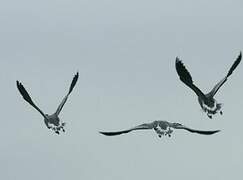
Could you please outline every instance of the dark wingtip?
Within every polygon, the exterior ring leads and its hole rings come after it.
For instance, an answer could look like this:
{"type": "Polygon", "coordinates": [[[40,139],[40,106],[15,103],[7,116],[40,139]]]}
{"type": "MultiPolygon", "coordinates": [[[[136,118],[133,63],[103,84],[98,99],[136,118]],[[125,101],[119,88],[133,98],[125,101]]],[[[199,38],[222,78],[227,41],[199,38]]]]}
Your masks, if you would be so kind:
{"type": "Polygon", "coordinates": [[[227,77],[229,77],[233,72],[239,64],[240,63],[242,58],[242,54],[240,50],[240,53],[235,61],[228,72],[227,77]]]}
{"type": "Polygon", "coordinates": [[[242,57],[242,51],[240,51],[240,53],[238,57],[240,60],[242,57]]]}
{"type": "Polygon", "coordinates": [[[106,135],[106,132],[99,131],[100,134],[106,135]]]}
{"type": "Polygon", "coordinates": [[[176,69],[177,71],[183,68],[184,69],[185,69],[185,65],[183,64],[182,60],[181,60],[177,57],[176,56],[175,66],[176,64],[176,69]]]}
{"type": "Polygon", "coordinates": [[[214,130],[216,131],[212,131],[212,135],[213,134],[220,132],[220,130],[214,130]]]}
{"type": "Polygon", "coordinates": [[[180,57],[176,57],[175,65],[177,70],[178,68],[179,65],[183,65],[182,61],[178,58],[180,57]]]}
{"type": "Polygon", "coordinates": [[[76,72],[75,76],[79,76],[79,71],[77,71],[77,74],[76,72]]]}
{"type": "Polygon", "coordinates": [[[77,72],[73,78],[73,79],[70,86],[69,91],[69,95],[71,93],[73,89],[77,82],[79,76],[79,72],[77,70],[77,72]]]}
{"type": "Polygon", "coordinates": [[[181,61],[177,55],[176,59],[176,63],[182,62],[181,61]]]}
{"type": "Polygon", "coordinates": [[[114,136],[126,133],[130,132],[132,130],[127,130],[123,131],[111,132],[104,132],[100,131],[99,133],[107,136],[114,136]]]}
{"type": "Polygon", "coordinates": [[[99,133],[107,136],[110,136],[115,135],[113,133],[109,132],[105,132],[99,131],[99,133]]]}
{"type": "MultiPolygon", "coordinates": [[[[22,92],[23,87],[22,83],[17,80],[16,83],[17,87],[19,91],[22,92]]],[[[21,93],[21,94],[22,94],[23,93],[21,93]]]]}
{"type": "Polygon", "coordinates": [[[237,60],[239,60],[239,62],[242,58],[242,51],[240,51],[240,55],[239,53],[237,60]]]}
{"type": "Polygon", "coordinates": [[[177,57],[176,56],[176,60],[175,64],[177,73],[179,76],[180,80],[184,82],[186,84],[193,84],[193,81],[191,76],[189,72],[186,68],[182,61],[177,57]]]}
{"type": "Polygon", "coordinates": [[[187,127],[179,127],[186,130],[192,133],[195,133],[205,135],[210,135],[220,132],[220,130],[213,130],[209,131],[201,130],[192,129],[187,127]]]}
{"type": "Polygon", "coordinates": [[[30,96],[22,84],[22,83],[17,80],[16,82],[17,86],[18,89],[20,93],[25,100],[32,105],[34,104],[30,96]]]}
{"type": "Polygon", "coordinates": [[[79,74],[78,70],[76,74],[75,73],[73,80],[74,78],[76,82],[79,76],[79,74]]]}
{"type": "Polygon", "coordinates": [[[215,130],[213,131],[208,131],[198,132],[199,134],[210,135],[220,132],[220,130],[215,130]]]}
{"type": "Polygon", "coordinates": [[[19,87],[21,83],[17,80],[16,79],[16,83],[17,87],[19,87]]]}

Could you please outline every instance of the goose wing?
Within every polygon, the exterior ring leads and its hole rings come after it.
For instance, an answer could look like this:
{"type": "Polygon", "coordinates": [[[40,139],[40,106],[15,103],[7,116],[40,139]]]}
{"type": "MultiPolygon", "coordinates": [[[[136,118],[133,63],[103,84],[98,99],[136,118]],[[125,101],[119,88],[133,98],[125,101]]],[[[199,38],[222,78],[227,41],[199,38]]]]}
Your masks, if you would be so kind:
{"type": "Polygon", "coordinates": [[[16,80],[17,87],[20,93],[24,99],[26,101],[33,107],[46,119],[47,119],[46,115],[35,105],[30,96],[24,87],[21,82],[17,81],[16,80]]]}
{"type": "Polygon", "coordinates": [[[242,55],[241,51],[239,55],[229,70],[227,74],[221,81],[217,83],[214,87],[209,93],[211,96],[214,96],[222,85],[227,81],[227,79],[233,72],[239,64],[241,60],[242,56],[242,55]]]}
{"type": "Polygon", "coordinates": [[[152,129],[154,128],[154,124],[152,123],[145,123],[147,124],[143,124],[133,127],[133,128],[121,131],[105,132],[98,132],[100,133],[107,136],[113,136],[123,134],[128,133],[135,130],[143,130],[152,129]]]}
{"type": "Polygon", "coordinates": [[[176,58],[176,62],[175,64],[177,73],[179,76],[180,80],[194,91],[197,95],[198,96],[203,99],[207,99],[206,98],[203,92],[197,87],[193,84],[193,81],[191,76],[189,72],[184,65],[181,60],[177,57],[176,58]]]}
{"type": "Polygon", "coordinates": [[[61,111],[68,98],[69,95],[72,91],[77,82],[79,75],[78,71],[73,78],[73,79],[70,86],[68,93],[63,99],[57,109],[55,113],[55,114],[59,115],[59,114],[61,111]]]}
{"type": "Polygon", "coordinates": [[[192,133],[196,133],[204,135],[211,135],[216,133],[220,131],[221,130],[214,130],[210,131],[198,130],[189,128],[183,125],[178,125],[180,126],[176,126],[172,128],[179,129],[183,129],[188,131],[192,133]]]}

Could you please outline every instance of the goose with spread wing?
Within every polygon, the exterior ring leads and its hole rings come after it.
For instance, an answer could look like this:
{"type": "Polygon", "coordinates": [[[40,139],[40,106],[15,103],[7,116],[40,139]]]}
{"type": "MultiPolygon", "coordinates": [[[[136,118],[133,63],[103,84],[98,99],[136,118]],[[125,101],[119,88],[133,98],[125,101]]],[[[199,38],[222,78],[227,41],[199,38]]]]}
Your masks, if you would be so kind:
{"type": "Polygon", "coordinates": [[[189,72],[184,65],[181,60],[177,57],[176,58],[175,65],[177,73],[178,74],[181,81],[195,92],[198,97],[198,101],[202,109],[207,115],[211,120],[212,116],[219,112],[222,116],[222,109],[221,111],[222,105],[221,103],[217,103],[216,99],[214,97],[215,95],[223,84],[226,82],[228,77],[232,74],[235,69],[239,64],[241,61],[242,55],[241,51],[240,53],[235,61],[229,70],[227,74],[222,80],[217,83],[209,93],[205,94],[195,85],[194,84],[191,76],[189,72]]]}
{"type": "Polygon", "coordinates": [[[147,130],[154,129],[158,136],[160,137],[168,135],[170,138],[173,131],[171,128],[178,129],[183,129],[188,131],[192,133],[195,133],[205,135],[211,135],[220,131],[220,130],[205,131],[201,130],[197,130],[189,128],[179,123],[171,123],[167,121],[160,120],[156,120],[150,123],[145,123],[134,127],[126,130],[120,131],[107,132],[103,132],[101,131],[100,133],[107,136],[113,136],[128,133],[132,131],[139,130],[147,130]]]}
{"type": "Polygon", "coordinates": [[[61,129],[64,133],[65,132],[64,125],[65,127],[65,122],[63,122],[59,119],[58,115],[59,115],[61,111],[69,96],[77,82],[79,75],[78,71],[73,78],[69,90],[67,94],[63,99],[57,109],[56,112],[50,115],[46,114],[37,106],[35,104],[28,93],[20,81],[16,81],[17,85],[17,88],[24,99],[26,101],[40,113],[44,118],[45,125],[46,125],[48,129],[52,129],[55,133],[59,134],[61,129]]]}

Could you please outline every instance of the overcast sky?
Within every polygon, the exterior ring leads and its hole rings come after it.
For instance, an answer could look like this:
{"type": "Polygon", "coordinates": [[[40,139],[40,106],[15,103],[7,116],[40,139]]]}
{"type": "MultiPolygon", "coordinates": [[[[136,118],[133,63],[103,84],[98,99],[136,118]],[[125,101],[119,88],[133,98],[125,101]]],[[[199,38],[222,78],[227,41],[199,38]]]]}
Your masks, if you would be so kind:
{"type": "Polygon", "coordinates": [[[223,115],[217,115],[211,120],[201,110],[194,93],[180,81],[175,70],[175,57],[179,56],[191,73],[196,85],[207,93],[217,82],[223,78],[243,47],[243,2],[239,0],[208,0],[198,1],[192,0],[170,1],[152,0],[124,0],[120,1],[108,0],[44,0],[40,1],[26,0],[10,0],[0,2],[0,54],[1,108],[0,179],[9,180],[41,180],[45,179],[60,180],[74,179],[91,180],[135,180],[160,179],[215,180],[242,179],[243,146],[242,119],[243,93],[243,64],[241,63],[229,80],[220,90],[216,97],[218,101],[223,103],[223,115]],[[114,137],[101,136],[98,131],[122,130],[142,123],[151,122],[157,119],[178,122],[195,129],[210,130],[221,129],[220,133],[208,136],[194,134],[181,130],[175,130],[171,138],[165,137],[160,138],[152,131],[141,131],[114,137]],[[66,132],[58,135],[47,129],[40,114],[23,100],[16,87],[16,80],[20,80],[24,85],[37,105],[46,113],[50,114],[54,112],[67,91],[74,75],[78,70],[81,75],[75,88],[60,114],[60,118],[67,123],[66,132]]]}

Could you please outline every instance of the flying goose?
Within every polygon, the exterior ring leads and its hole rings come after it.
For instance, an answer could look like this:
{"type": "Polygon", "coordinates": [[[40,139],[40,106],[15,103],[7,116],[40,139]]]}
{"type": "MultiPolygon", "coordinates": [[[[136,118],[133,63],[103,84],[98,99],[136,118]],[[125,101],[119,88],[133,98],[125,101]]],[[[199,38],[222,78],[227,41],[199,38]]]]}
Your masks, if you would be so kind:
{"type": "Polygon", "coordinates": [[[57,109],[56,112],[50,115],[46,114],[44,114],[42,110],[41,111],[39,107],[37,107],[24,87],[21,82],[17,81],[16,80],[18,90],[23,97],[25,101],[26,101],[38,111],[44,118],[45,125],[46,125],[48,129],[52,129],[55,133],[59,134],[60,129],[61,130],[64,132],[65,132],[64,128],[65,124],[65,122],[61,122],[58,116],[67,100],[69,95],[72,91],[74,87],[75,86],[79,76],[79,75],[78,71],[75,76],[74,76],[68,92],[66,96],[63,99],[57,109]]]}
{"type": "Polygon", "coordinates": [[[228,77],[232,74],[235,69],[239,64],[241,60],[242,56],[241,51],[239,55],[229,70],[227,74],[222,80],[217,83],[209,93],[205,94],[196,86],[194,84],[191,76],[189,72],[184,65],[181,60],[177,57],[176,58],[175,64],[177,73],[178,73],[180,80],[195,92],[198,97],[198,101],[201,107],[206,114],[207,112],[207,115],[211,120],[212,116],[219,112],[222,116],[222,109],[221,111],[222,104],[217,102],[214,98],[214,96],[222,85],[226,82],[228,77]]]}
{"type": "Polygon", "coordinates": [[[159,137],[162,137],[162,135],[166,136],[167,134],[170,138],[173,131],[171,128],[178,129],[183,129],[188,131],[192,133],[196,133],[206,135],[210,135],[218,132],[221,130],[207,131],[197,130],[189,128],[181,124],[177,123],[172,123],[165,121],[160,120],[156,120],[150,123],[145,123],[134,127],[126,130],[121,131],[109,132],[98,132],[100,133],[107,136],[113,136],[131,132],[131,131],[138,130],[143,130],[154,129],[156,133],[157,133],[159,137]]]}

